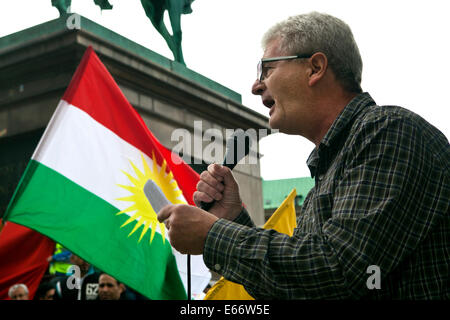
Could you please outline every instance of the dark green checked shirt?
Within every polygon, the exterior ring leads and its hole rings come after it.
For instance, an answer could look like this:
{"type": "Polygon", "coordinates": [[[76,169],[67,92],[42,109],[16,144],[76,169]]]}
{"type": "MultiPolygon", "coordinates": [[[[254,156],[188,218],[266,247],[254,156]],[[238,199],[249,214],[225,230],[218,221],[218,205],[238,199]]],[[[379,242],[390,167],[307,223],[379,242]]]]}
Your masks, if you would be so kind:
{"type": "Polygon", "coordinates": [[[242,284],[253,297],[261,299],[446,299],[450,298],[450,218],[449,214],[450,188],[449,174],[450,146],[445,136],[419,116],[403,108],[392,106],[377,106],[367,92],[355,97],[343,110],[334,122],[319,146],[311,154],[307,163],[316,182],[304,202],[293,237],[255,227],[245,209],[234,222],[220,219],[210,229],[205,243],[203,256],[206,265],[221,274],[227,279],[242,284]],[[375,288],[378,274],[380,277],[380,289],[375,288]],[[378,273],[370,267],[380,268],[378,273]]]}

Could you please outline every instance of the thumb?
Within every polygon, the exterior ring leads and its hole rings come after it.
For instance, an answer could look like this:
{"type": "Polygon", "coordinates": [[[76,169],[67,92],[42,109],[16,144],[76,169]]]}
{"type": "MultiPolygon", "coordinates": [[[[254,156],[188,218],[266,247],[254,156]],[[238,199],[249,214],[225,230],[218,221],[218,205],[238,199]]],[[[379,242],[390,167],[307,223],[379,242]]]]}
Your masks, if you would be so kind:
{"type": "Polygon", "coordinates": [[[232,175],[231,169],[226,166],[219,164],[212,164],[208,166],[208,170],[218,181],[227,182],[233,182],[231,181],[235,179],[232,175]]]}
{"type": "Polygon", "coordinates": [[[221,170],[222,172],[224,186],[232,186],[237,184],[232,172],[231,169],[225,166],[222,166],[221,170]]]}
{"type": "Polygon", "coordinates": [[[160,223],[162,223],[170,217],[171,213],[171,205],[166,205],[161,209],[157,215],[157,218],[160,223]]]}

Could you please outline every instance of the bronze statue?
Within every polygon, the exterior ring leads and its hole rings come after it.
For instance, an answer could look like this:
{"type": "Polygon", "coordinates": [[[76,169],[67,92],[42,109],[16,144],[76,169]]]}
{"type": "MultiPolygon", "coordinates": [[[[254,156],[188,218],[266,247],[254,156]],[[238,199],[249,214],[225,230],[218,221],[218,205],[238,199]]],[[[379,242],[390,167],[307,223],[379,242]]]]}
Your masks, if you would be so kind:
{"type": "MultiPolygon", "coordinates": [[[[142,5],[148,18],[149,18],[153,25],[165,40],[173,54],[175,61],[185,65],[182,50],[182,44],[181,15],[192,13],[191,3],[195,0],[141,0],[142,5]],[[167,9],[170,20],[173,33],[171,36],[164,23],[164,13],[167,9]]],[[[66,14],[72,0],[52,0],[52,6],[56,7],[61,15],[66,14]]],[[[112,9],[112,5],[106,0],[94,0],[94,3],[102,9],[112,9]]]]}
{"type": "Polygon", "coordinates": [[[173,54],[175,60],[185,65],[183,56],[181,43],[182,41],[181,18],[181,14],[188,14],[192,13],[191,3],[195,0],[140,0],[146,14],[158,32],[162,35],[173,54]],[[173,33],[172,36],[168,31],[163,21],[165,10],[168,10],[170,20],[173,33]]]}
{"type": "MultiPolygon", "coordinates": [[[[52,6],[56,7],[58,9],[60,16],[61,16],[68,13],[68,10],[71,5],[71,0],[51,0],[52,6]]],[[[94,3],[99,6],[102,10],[105,9],[112,9],[112,5],[107,1],[109,0],[94,0],[94,3]]]]}
{"type": "Polygon", "coordinates": [[[69,8],[71,4],[71,0],[52,0],[51,2],[53,7],[55,7],[58,9],[60,16],[61,16],[67,13],[68,9],[69,8]]]}

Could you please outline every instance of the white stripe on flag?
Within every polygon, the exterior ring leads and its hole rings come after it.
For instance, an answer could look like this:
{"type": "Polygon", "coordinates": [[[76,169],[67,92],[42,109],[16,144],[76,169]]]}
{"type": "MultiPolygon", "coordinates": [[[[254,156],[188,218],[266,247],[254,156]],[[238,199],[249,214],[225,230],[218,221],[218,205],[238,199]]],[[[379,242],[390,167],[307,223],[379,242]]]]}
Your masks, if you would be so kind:
{"type": "Polygon", "coordinates": [[[143,171],[141,153],[151,169],[154,162],[149,157],[95,120],[82,110],[61,100],[45,132],[44,137],[39,144],[32,158],[63,175],[87,190],[103,199],[120,210],[124,210],[132,204],[130,202],[122,201],[115,199],[131,195],[128,191],[116,185],[130,185],[130,182],[122,170],[133,176],[137,176],[129,162],[131,160],[138,169],[143,171]]]}

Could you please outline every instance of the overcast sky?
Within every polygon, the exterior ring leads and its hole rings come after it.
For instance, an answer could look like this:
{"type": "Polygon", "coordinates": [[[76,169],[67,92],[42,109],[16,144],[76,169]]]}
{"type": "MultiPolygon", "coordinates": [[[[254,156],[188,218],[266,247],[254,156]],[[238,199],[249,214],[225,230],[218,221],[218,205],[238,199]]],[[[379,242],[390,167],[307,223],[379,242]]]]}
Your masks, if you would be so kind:
{"type": "MultiPolygon", "coordinates": [[[[390,104],[399,105],[417,113],[438,128],[449,138],[450,134],[450,101],[448,97],[450,69],[450,50],[449,35],[450,25],[448,0],[409,1],[405,0],[381,0],[373,1],[351,0],[315,0],[311,1],[291,0],[195,0],[192,6],[194,13],[182,16],[183,42],[183,52],[187,67],[241,94],[243,105],[268,116],[268,109],[262,105],[260,99],[250,94],[250,88],[256,77],[256,64],[263,54],[260,43],[263,33],[275,23],[292,15],[314,11],[329,13],[340,18],[350,25],[361,53],[364,64],[362,86],[364,91],[368,91],[378,104],[390,104]]],[[[109,0],[115,8],[101,12],[92,0],[72,0],[72,10],[164,56],[174,59],[165,42],[146,17],[139,0],[109,0]]],[[[315,145],[304,138],[277,134],[261,140],[261,174],[265,180],[310,176],[305,161],[315,145]]],[[[51,6],[51,0],[0,0],[0,37],[59,17],[57,9],[51,6]]]]}

